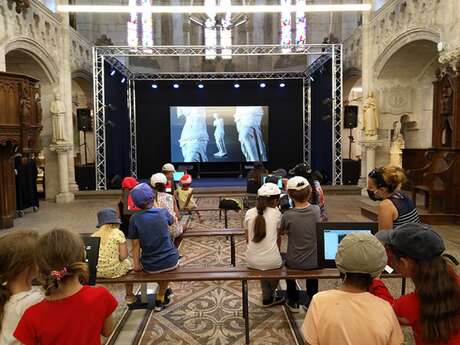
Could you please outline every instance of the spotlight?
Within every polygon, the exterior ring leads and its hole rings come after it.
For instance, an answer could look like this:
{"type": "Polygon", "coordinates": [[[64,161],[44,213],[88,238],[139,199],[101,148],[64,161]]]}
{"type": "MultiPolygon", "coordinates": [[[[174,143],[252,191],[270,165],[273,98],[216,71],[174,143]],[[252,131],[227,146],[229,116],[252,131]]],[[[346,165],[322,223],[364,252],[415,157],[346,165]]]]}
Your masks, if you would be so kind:
{"type": "Polygon", "coordinates": [[[282,83],[279,84],[280,88],[284,88],[286,85],[286,84],[282,82],[282,83]]]}
{"type": "Polygon", "coordinates": [[[113,68],[110,73],[110,76],[114,76],[116,72],[113,68]]]}
{"type": "Polygon", "coordinates": [[[266,83],[262,82],[262,84],[261,82],[259,86],[262,88],[265,88],[266,87],[266,83]]]}
{"type": "Polygon", "coordinates": [[[126,79],[124,76],[121,80],[121,83],[123,83],[127,80],[126,79]]]}
{"type": "Polygon", "coordinates": [[[201,82],[199,85],[198,83],[198,88],[201,89],[205,88],[204,87],[204,86],[201,82]]]}
{"type": "Polygon", "coordinates": [[[309,77],[312,82],[314,82],[314,78],[311,76],[309,77]]]}
{"type": "Polygon", "coordinates": [[[174,85],[173,83],[173,88],[178,89],[179,88],[179,84],[175,83],[174,85]]]}
{"type": "Polygon", "coordinates": [[[239,87],[240,89],[240,84],[236,83],[234,84],[234,88],[238,89],[239,87]]]}
{"type": "Polygon", "coordinates": [[[152,88],[155,89],[159,88],[158,87],[158,85],[156,84],[152,84],[152,88]]]}

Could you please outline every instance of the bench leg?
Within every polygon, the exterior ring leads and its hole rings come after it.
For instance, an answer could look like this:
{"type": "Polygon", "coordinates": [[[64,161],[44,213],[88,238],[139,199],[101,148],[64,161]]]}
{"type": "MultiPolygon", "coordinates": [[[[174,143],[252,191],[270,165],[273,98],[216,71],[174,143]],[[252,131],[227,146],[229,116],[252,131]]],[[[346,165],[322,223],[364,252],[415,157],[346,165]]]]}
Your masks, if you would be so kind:
{"type": "Polygon", "coordinates": [[[232,234],[230,237],[230,248],[231,260],[231,264],[234,268],[236,265],[235,248],[235,242],[234,237],[232,234]]]}
{"type": "Polygon", "coordinates": [[[227,213],[227,209],[225,209],[224,212],[224,228],[227,229],[228,229],[228,220],[227,213]]]}
{"type": "Polygon", "coordinates": [[[246,280],[242,280],[242,300],[243,316],[245,324],[245,336],[246,344],[250,344],[249,327],[249,314],[248,307],[249,309],[248,292],[248,285],[246,280]]]}
{"type": "Polygon", "coordinates": [[[404,277],[402,277],[401,282],[401,295],[405,295],[406,289],[406,278],[404,277]]]}
{"type": "Polygon", "coordinates": [[[141,303],[147,304],[148,302],[147,285],[147,283],[142,283],[141,286],[141,303]]]}

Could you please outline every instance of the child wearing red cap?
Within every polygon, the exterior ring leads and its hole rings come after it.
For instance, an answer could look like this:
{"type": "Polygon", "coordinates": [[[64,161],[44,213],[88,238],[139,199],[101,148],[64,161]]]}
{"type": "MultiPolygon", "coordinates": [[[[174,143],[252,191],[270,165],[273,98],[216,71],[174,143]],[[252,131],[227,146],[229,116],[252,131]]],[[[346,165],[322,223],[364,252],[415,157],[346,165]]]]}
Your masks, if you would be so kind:
{"type": "Polygon", "coordinates": [[[196,207],[196,202],[193,196],[193,188],[191,188],[192,178],[190,174],[184,174],[179,181],[180,186],[175,192],[175,196],[178,201],[179,205],[179,210],[189,212],[195,211],[197,215],[200,223],[203,221],[200,213],[196,210],[197,206],[196,207]]]}

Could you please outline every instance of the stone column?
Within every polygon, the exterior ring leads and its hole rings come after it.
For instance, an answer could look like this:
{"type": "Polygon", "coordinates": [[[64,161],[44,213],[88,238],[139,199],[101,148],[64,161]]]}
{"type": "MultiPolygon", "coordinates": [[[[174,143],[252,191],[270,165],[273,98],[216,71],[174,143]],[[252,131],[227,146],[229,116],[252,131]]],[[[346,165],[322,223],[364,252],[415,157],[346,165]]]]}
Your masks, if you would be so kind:
{"type": "Polygon", "coordinates": [[[4,72],[5,70],[6,72],[6,56],[5,51],[3,47],[0,47],[0,71],[4,72]]]}
{"type": "MultiPolygon", "coordinates": [[[[62,99],[66,109],[65,121],[66,127],[66,137],[68,141],[73,137],[73,125],[72,102],[72,96],[71,92],[72,88],[71,69],[71,43],[70,34],[69,17],[68,13],[61,13],[62,23],[60,28],[61,32],[61,54],[59,81],[61,91],[62,99]]],[[[78,191],[78,186],[75,181],[74,152],[73,144],[67,152],[68,157],[67,162],[67,169],[69,188],[72,192],[78,191]]],[[[59,4],[68,4],[68,0],[60,0],[59,4]]]]}
{"type": "Polygon", "coordinates": [[[68,152],[71,151],[73,146],[72,143],[66,142],[60,142],[57,144],[53,144],[50,146],[50,150],[56,152],[58,156],[59,182],[59,192],[56,196],[56,203],[66,203],[74,201],[74,194],[69,191],[68,166],[68,159],[69,155],[68,152]]]}
{"type": "Polygon", "coordinates": [[[367,197],[366,185],[367,187],[367,176],[371,170],[375,169],[376,155],[376,150],[378,147],[383,145],[383,141],[374,139],[364,140],[360,141],[362,149],[362,153],[365,153],[365,160],[362,159],[361,164],[361,176],[359,184],[362,188],[362,195],[367,197]]]}

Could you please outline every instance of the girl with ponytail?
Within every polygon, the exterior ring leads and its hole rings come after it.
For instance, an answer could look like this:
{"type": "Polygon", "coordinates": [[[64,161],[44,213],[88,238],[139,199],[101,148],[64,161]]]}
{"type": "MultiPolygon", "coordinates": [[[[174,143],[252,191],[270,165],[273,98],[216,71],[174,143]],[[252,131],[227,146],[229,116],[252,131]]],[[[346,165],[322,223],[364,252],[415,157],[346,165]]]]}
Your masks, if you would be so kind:
{"type": "Polygon", "coordinates": [[[12,336],[15,329],[26,309],[42,300],[44,295],[41,289],[37,288],[32,288],[32,282],[36,277],[38,273],[36,262],[35,252],[38,236],[37,232],[27,231],[17,231],[19,232],[10,233],[0,237],[0,344],[5,345],[15,345],[20,343],[12,336]]]}
{"type": "Polygon", "coordinates": [[[113,323],[111,315],[117,306],[117,302],[109,292],[103,287],[82,286],[88,276],[88,271],[85,256],[84,244],[79,236],[69,231],[62,229],[55,229],[41,236],[37,244],[36,253],[40,279],[46,295],[45,299],[26,310],[14,333],[15,337],[23,344],[30,345],[38,344],[43,345],[54,344],[67,345],[101,345],[101,335],[109,336],[113,329],[113,323]]]}
{"type": "MultiPolygon", "coordinates": [[[[258,189],[257,206],[247,211],[244,222],[244,226],[246,230],[247,246],[246,260],[247,266],[254,269],[265,270],[280,268],[283,263],[278,247],[279,235],[279,226],[281,217],[281,213],[278,208],[279,199],[281,192],[277,185],[272,183],[266,183],[258,189]]],[[[263,306],[267,307],[284,302],[285,299],[275,293],[278,284],[278,280],[262,280],[261,283],[263,306]]]]}

